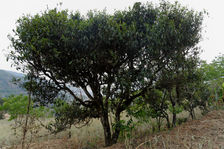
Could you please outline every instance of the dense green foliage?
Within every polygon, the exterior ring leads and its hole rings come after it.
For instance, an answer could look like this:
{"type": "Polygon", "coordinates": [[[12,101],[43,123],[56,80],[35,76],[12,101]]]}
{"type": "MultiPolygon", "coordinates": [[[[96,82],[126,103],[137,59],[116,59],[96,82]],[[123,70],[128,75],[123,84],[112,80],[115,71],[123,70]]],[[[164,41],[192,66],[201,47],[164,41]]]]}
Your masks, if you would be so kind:
{"type": "MultiPolygon", "coordinates": [[[[155,88],[158,81],[165,84],[160,83],[159,88],[165,88],[169,93],[170,101],[173,109],[177,109],[175,104],[180,101],[180,89],[179,84],[183,75],[180,75],[189,57],[197,56],[198,50],[196,46],[201,37],[201,29],[203,14],[193,11],[181,6],[177,3],[173,4],[166,2],[161,2],[159,6],[155,6],[148,4],[135,3],[133,7],[124,11],[116,11],[114,14],[110,15],[105,12],[89,12],[85,17],[81,16],[79,12],[70,13],[66,10],[59,11],[56,9],[43,11],[43,13],[32,16],[24,16],[17,21],[17,26],[14,32],[14,36],[10,37],[13,49],[8,57],[13,60],[16,67],[24,71],[32,71],[37,80],[38,87],[35,92],[46,94],[53,91],[54,97],[59,93],[69,93],[75,104],[85,109],[84,116],[79,115],[83,120],[91,118],[100,118],[104,130],[105,142],[106,146],[116,143],[121,129],[121,123],[120,114],[132,104],[134,100],[145,96],[147,92],[155,88]],[[115,116],[112,129],[109,123],[108,112],[112,112],[115,116]],[[80,88],[87,98],[83,99],[81,95],[77,94],[71,87],[75,87],[80,88]],[[171,70],[171,74],[167,73],[171,70]]],[[[158,106],[159,102],[153,100],[153,107],[158,106]]],[[[62,117],[71,117],[71,112],[66,115],[62,117]]],[[[47,100],[49,98],[44,98],[39,101],[47,100]]],[[[50,102],[54,103],[54,99],[51,98],[50,102]]],[[[178,111],[173,110],[173,114],[178,111]]]]}
{"type": "MultiPolygon", "coordinates": [[[[3,98],[4,103],[0,106],[0,111],[4,111],[8,113],[10,116],[9,120],[15,120],[24,117],[27,113],[28,101],[28,97],[23,95],[19,95],[15,96],[13,95],[7,98],[3,98]]],[[[34,109],[34,104],[32,101],[29,115],[31,116],[40,117],[47,116],[48,109],[44,108],[43,106],[35,108],[34,109]]]]}
{"type": "Polygon", "coordinates": [[[202,63],[201,67],[201,71],[205,72],[204,73],[205,80],[206,80],[210,87],[210,91],[212,94],[212,98],[216,100],[220,99],[220,98],[224,100],[224,93],[222,87],[223,82],[224,84],[224,55],[219,55],[219,56],[215,58],[212,62],[208,64],[205,62],[202,63]]]}
{"type": "Polygon", "coordinates": [[[201,67],[205,74],[205,79],[208,81],[215,80],[223,78],[224,74],[224,54],[222,55],[220,55],[215,58],[212,62],[208,64],[205,62],[203,62],[201,67]]]}

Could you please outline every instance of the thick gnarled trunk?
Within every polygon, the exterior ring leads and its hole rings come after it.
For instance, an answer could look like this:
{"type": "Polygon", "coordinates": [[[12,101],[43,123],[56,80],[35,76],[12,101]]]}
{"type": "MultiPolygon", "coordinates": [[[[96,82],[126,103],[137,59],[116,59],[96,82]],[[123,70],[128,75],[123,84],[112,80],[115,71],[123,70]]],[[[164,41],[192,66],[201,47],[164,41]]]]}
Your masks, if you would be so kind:
{"type": "Polygon", "coordinates": [[[116,125],[120,122],[120,112],[118,109],[115,115],[115,124],[116,122],[114,133],[113,131],[112,142],[113,144],[117,143],[118,138],[120,133],[120,125],[116,125]]]}
{"type": "Polygon", "coordinates": [[[109,146],[112,145],[112,141],[111,134],[110,126],[109,122],[108,113],[104,112],[103,116],[101,118],[101,123],[103,127],[104,131],[105,146],[109,146]]]}
{"type": "Polygon", "coordinates": [[[111,134],[111,129],[109,121],[108,114],[107,112],[104,112],[103,116],[101,118],[101,123],[103,127],[104,131],[105,146],[110,146],[117,143],[118,138],[120,133],[120,127],[121,126],[117,125],[120,120],[120,112],[116,112],[115,117],[115,126],[113,134],[111,134]]]}

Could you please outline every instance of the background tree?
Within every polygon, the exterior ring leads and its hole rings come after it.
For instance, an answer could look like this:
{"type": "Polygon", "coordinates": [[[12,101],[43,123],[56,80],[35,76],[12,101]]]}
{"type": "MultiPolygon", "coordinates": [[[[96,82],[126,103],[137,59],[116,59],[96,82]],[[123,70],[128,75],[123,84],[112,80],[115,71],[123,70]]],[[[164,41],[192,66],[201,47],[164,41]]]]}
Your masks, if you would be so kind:
{"type": "Polygon", "coordinates": [[[195,119],[196,117],[194,110],[197,106],[198,107],[205,113],[208,111],[207,106],[210,96],[210,92],[208,89],[207,83],[205,82],[203,74],[198,67],[195,68],[190,70],[192,71],[189,73],[188,80],[184,86],[182,92],[183,100],[181,103],[184,107],[185,110],[188,111],[192,119],[195,119]]]}
{"type": "Polygon", "coordinates": [[[11,96],[7,98],[3,98],[4,103],[0,107],[0,112],[3,111],[7,112],[10,116],[8,121],[14,121],[14,125],[13,123],[12,128],[14,131],[14,135],[19,135],[20,139],[21,137],[22,148],[29,148],[29,143],[31,143],[35,137],[39,136],[39,131],[41,127],[41,124],[39,123],[39,119],[48,115],[46,114],[50,114],[49,109],[46,109],[48,108],[42,106],[34,108],[34,104],[31,99],[29,104],[28,96],[20,95],[16,95],[18,96],[11,95],[11,96]],[[28,135],[32,136],[28,139],[27,139],[26,135],[30,134],[28,135]],[[30,105],[30,109],[26,108],[30,105]],[[28,120],[27,116],[29,116],[28,120]]]}
{"type": "Polygon", "coordinates": [[[157,122],[158,128],[159,132],[160,131],[163,119],[166,119],[167,123],[167,128],[170,128],[170,124],[168,112],[168,105],[169,105],[167,101],[167,92],[165,89],[163,92],[159,90],[153,89],[145,94],[145,100],[149,107],[150,111],[148,114],[153,118],[155,118],[157,122]]]}
{"type": "Polygon", "coordinates": [[[190,83],[195,81],[195,71],[196,71],[199,64],[198,61],[198,49],[194,49],[190,52],[187,52],[184,54],[177,53],[174,59],[171,59],[171,62],[167,64],[165,68],[163,69],[161,74],[158,77],[159,79],[157,83],[157,88],[167,90],[168,94],[168,99],[171,105],[169,109],[171,110],[172,116],[172,125],[175,126],[176,124],[177,115],[180,111],[181,113],[180,106],[182,106],[182,101],[186,98],[184,95],[185,90],[187,85],[190,83]]]}
{"type": "Polygon", "coordinates": [[[220,55],[216,57],[211,63],[207,64],[204,60],[204,63],[203,61],[200,68],[201,70],[204,74],[205,80],[208,84],[210,87],[210,92],[212,93],[213,99],[217,100],[216,101],[219,99],[223,99],[222,85],[224,82],[224,55],[220,55]]]}
{"type": "Polygon", "coordinates": [[[48,83],[39,85],[46,88],[48,87],[53,88],[59,92],[69,93],[75,103],[86,109],[84,118],[100,118],[104,130],[105,142],[106,147],[116,143],[120,132],[120,114],[132,103],[134,99],[145,94],[145,92],[153,87],[158,78],[157,77],[170,61],[176,58],[175,54],[182,55],[184,58],[188,52],[195,48],[201,37],[202,13],[198,13],[181,6],[177,3],[173,4],[166,2],[162,2],[158,7],[151,4],[146,4],[136,3],[133,7],[125,11],[118,11],[111,15],[104,12],[90,12],[84,17],[77,13],[69,13],[67,10],[59,11],[57,9],[47,10],[41,14],[33,16],[24,16],[17,21],[17,26],[14,32],[14,37],[10,37],[13,49],[8,57],[13,60],[16,67],[26,72],[32,69],[33,73],[39,79],[48,83]],[[115,117],[114,122],[114,129],[110,128],[108,114],[110,108],[115,117]],[[85,100],[74,91],[74,87],[81,89],[87,98],[85,100]]]}

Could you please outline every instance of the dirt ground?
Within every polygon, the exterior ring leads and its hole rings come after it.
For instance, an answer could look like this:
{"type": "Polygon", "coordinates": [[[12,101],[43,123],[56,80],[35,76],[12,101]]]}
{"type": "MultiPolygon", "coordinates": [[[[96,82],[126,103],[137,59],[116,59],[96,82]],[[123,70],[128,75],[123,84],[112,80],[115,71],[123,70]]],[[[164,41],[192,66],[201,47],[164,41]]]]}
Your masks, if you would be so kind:
{"type": "MultiPolygon", "coordinates": [[[[212,111],[207,114],[201,118],[197,120],[190,120],[174,128],[174,129],[161,132],[155,134],[137,138],[133,140],[126,140],[122,143],[118,143],[110,147],[105,148],[108,149],[224,149],[224,110],[218,110],[216,111],[212,111]]],[[[101,141],[97,145],[90,142],[89,146],[83,147],[83,144],[73,139],[68,140],[68,139],[62,140],[64,139],[57,139],[59,140],[54,140],[43,142],[40,144],[31,144],[29,148],[42,149],[40,148],[57,149],[61,149],[65,148],[70,149],[84,149],[103,148],[103,142],[101,141]]]]}
{"type": "Polygon", "coordinates": [[[133,146],[126,144],[127,145],[118,144],[111,146],[113,147],[108,147],[107,149],[130,148],[141,149],[152,149],[150,148],[157,149],[224,149],[224,111],[220,110],[216,111],[212,111],[207,114],[201,118],[197,120],[192,120],[188,121],[177,127],[173,129],[158,133],[143,139],[139,139],[135,140],[135,142],[133,146]]]}

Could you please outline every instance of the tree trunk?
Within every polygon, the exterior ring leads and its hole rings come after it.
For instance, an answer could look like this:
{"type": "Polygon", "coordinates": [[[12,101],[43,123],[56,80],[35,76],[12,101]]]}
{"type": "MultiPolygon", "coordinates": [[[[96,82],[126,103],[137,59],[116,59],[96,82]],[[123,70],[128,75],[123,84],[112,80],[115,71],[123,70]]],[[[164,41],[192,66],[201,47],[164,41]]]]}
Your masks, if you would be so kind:
{"type": "Polygon", "coordinates": [[[175,105],[176,103],[172,100],[171,99],[172,109],[173,107],[172,115],[172,119],[173,117],[172,122],[172,127],[175,127],[176,125],[176,114],[175,105]]]}
{"type": "Polygon", "coordinates": [[[157,128],[158,126],[158,131],[162,130],[161,129],[161,118],[160,116],[157,120],[157,126],[158,124],[157,128]]]}
{"type": "Polygon", "coordinates": [[[120,113],[122,112],[118,111],[117,111],[115,115],[115,128],[113,133],[111,136],[111,130],[109,120],[108,113],[106,112],[104,112],[103,116],[101,118],[101,123],[103,127],[104,131],[105,146],[110,146],[117,143],[118,138],[120,133],[120,126],[118,124],[120,121],[120,113]]]}
{"type": "Polygon", "coordinates": [[[71,127],[72,125],[69,126],[68,138],[70,139],[71,137],[71,127]]]}
{"type": "Polygon", "coordinates": [[[193,121],[194,118],[193,113],[193,112],[191,110],[190,115],[193,121]]]}
{"type": "Polygon", "coordinates": [[[31,99],[32,85],[32,75],[30,81],[30,86],[29,91],[30,89],[28,96],[28,100],[27,111],[25,119],[25,124],[23,128],[23,132],[22,143],[22,149],[24,149],[25,145],[26,136],[28,129],[28,124],[30,111],[31,103],[31,99]]]}
{"type": "Polygon", "coordinates": [[[167,128],[169,129],[170,128],[170,124],[169,117],[167,114],[166,118],[167,124],[167,128]]]}
{"type": "Polygon", "coordinates": [[[103,110],[103,114],[101,118],[101,123],[103,127],[104,131],[105,146],[111,146],[112,144],[112,140],[110,126],[108,117],[108,113],[104,111],[103,110]]]}
{"type": "Polygon", "coordinates": [[[173,117],[172,122],[172,126],[175,127],[176,125],[176,113],[175,106],[176,104],[172,97],[171,92],[170,90],[170,99],[172,106],[173,109],[172,114],[173,117]]]}
{"type": "Polygon", "coordinates": [[[195,119],[196,116],[195,115],[194,108],[191,108],[190,111],[190,113],[192,120],[195,119]]]}
{"type": "MultiPolygon", "coordinates": [[[[173,114],[172,126],[175,127],[176,125],[176,111],[174,109],[172,116],[173,114]]],[[[172,107],[175,108],[175,106],[172,107]]]]}
{"type": "Polygon", "coordinates": [[[120,122],[120,112],[118,109],[115,115],[115,123],[116,123],[114,132],[112,138],[112,143],[115,144],[116,144],[120,133],[120,125],[116,125],[120,122]]]}

